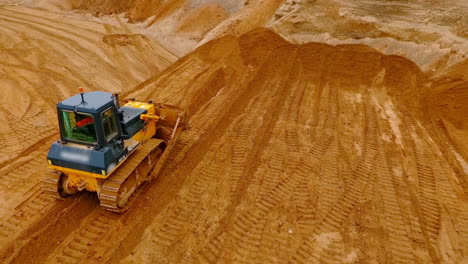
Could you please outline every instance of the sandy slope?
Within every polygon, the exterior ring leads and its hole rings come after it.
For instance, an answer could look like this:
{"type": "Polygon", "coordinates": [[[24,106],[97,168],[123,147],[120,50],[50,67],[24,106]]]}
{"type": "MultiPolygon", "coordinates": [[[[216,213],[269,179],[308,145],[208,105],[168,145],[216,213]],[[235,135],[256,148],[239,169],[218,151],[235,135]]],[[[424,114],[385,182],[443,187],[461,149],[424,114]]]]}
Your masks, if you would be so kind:
{"type": "Polygon", "coordinates": [[[434,142],[424,125],[413,116],[407,103],[428,80],[412,62],[400,57],[383,55],[368,47],[348,45],[336,47],[321,44],[289,45],[268,31],[255,31],[238,39],[226,38],[206,46],[180,61],[154,82],[141,88],[140,96],[156,97],[186,106],[194,112],[192,133],[197,133],[192,144],[208,143],[195,149],[197,154],[189,153],[194,147],[187,147],[187,153],[174,168],[174,174],[187,174],[178,196],[158,215],[131,256],[124,260],[129,263],[174,263],[195,260],[203,262],[254,262],[269,263],[302,262],[306,263],[383,262],[457,262],[466,257],[466,185],[457,185],[466,180],[466,174],[458,170],[465,160],[452,167],[445,161],[452,158],[439,150],[446,147],[434,142]],[[186,71],[188,64],[193,72],[189,78],[171,79],[186,71]],[[214,128],[204,128],[198,133],[199,126],[208,127],[210,122],[214,128]],[[202,157],[190,157],[201,153],[207,153],[202,157]]]}
{"type": "MultiPolygon", "coordinates": [[[[2,151],[0,157],[0,263],[240,263],[461,263],[468,261],[468,171],[466,108],[466,62],[458,53],[425,73],[417,66],[430,60],[411,60],[363,45],[292,44],[270,30],[258,29],[246,33],[250,27],[232,28],[235,35],[210,41],[169,66],[176,58],[151,39],[135,33],[133,26],[115,20],[115,25],[81,20],[79,15],[52,13],[22,7],[2,6],[0,10],[0,86],[0,111],[2,151]],[[44,156],[51,141],[57,138],[54,107],[56,102],[76,92],[78,85],[93,90],[120,91],[123,95],[175,104],[186,108],[191,114],[191,129],[184,132],[161,176],[146,186],[129,211],[121,216],[101,210],[94,195],[85,193],[62,201],[54,201],[40,193],[37,183],[45,170],[44,156]]],[[[292,30],[287,19],[275,23],[276,30],[292,30]]],[[[268,16],[259,16],[257,22],[266,23],[268,16]]]]}

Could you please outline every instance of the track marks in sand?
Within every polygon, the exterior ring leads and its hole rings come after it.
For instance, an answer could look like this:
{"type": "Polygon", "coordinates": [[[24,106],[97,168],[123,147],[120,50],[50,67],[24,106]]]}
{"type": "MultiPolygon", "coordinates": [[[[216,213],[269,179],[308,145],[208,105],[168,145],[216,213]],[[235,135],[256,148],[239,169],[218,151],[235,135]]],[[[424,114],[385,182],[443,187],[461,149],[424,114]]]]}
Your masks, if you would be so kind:
{"type": "Polygon", "coordinates": [[[405,118],[414,143],[414,150],[417,173],[417,178],[419,187],[418,198],[423,220],[420,222],[425,223],[424,228],[427,235],[430,240],[434,240],[438,237],[440,229],[440,206],[437,200],[437,193],[434,173],[431,164],[433,164],[432,153],[428,153],[428,148],[422,140],[421,142],[422,135],[419,128],[411,118],[410,116],[406,116],[405,118]]]}
{"type": "Polygon", "coordinates": [[[457,147],[453,142],[448,133],[447,128],[442,120],[438,119],[432,121],[433,133],[439,145],[442,152],[446,157],[446,159],[450,164],[455,172],[457,177],[461,184],[465,193],[468,194],[468,181],[464,175],[466,175],[468,171],[468,163],[461,154],[457,147]]]}
{"type": "MultiPolygon", "coordinates": [[[[275,94],[285,87],[273,80],[269,82],[260,83],[254,79],[251,87],[245,87],[245,94],[240,93],[236,95],[239,99],[246,98],[252,99],[239,105],[233,102],[232,109],[223,109],[223,113],[231,115],[231,122],[224,128],[227,133],[223,136],[222,141],[215,140],[206,155],[198,164],[188,177],[187,186],[192,186],[181,193],[181,198],[187,206],[173,208],[169,205],[167,219],[166,223],[157,226],[152,230],[157,230],[153,239],[156,243],[155,247],[160,248],[159,252],[167,252],[165,258],[170,258],[172,252],[176,252],[179,247],[174,244],[191,229],[196,227],[194,223],[200,214],[204,218],[204,211],[208,209],[201,206],[210,200],[210,196],[219,195],[217,189],[222,188],[222,183],[227,181],[233,194],[238,193],[237,188],[243,188],[239,183],[244,175],[236,175],[236,171],[242,174],[246,161],[245,156],[246,152],[236,152],[243,148],[247,151],[251,143],[251,137],[256,134],[265,133],[265,128],[245,134],[246,138],[242,139],[242,134],[236,133],[240,130],[259,126],[252,124],[261,122],[258,118],[250,119],[243,118],[245,113],[254,111],[263,112],[261,102],[267,100],[272,104],[277,100],[275,94]],[[256,89],[250,89],[255,84],[259,84],[256,89]],[[236,112],[238,116],[232,116],[236,112]],[[228,173],[221,172],[226,171],[226,165],[228,173]]],[[[194,130],[198,130],[198,124],[203,125],[195,116],[195,122],[192,126],[194,130]]],[[[201,112],[202,115],[212,107],[216,106],[216,100],[210,103],[211,107],[201,112]]],[[[277,71],[272,65],[264,65],[273,71],[277,71]]],[[[280,59],[272,57],[271,62],[280,62],[280,59]]],[[[209,139],[206,132],[203,136],[209,139]]]]}
{"type": "Polygon", "coordinates": [[[83,262],[85,258],[92,255],[95,259],[99,259],[107,250],[107,245],[111,242],[110,238],[114,233],[118,231],[119,224],[118,222],[119,216],[115,214],[102,210],[95,210],[94,212],[87,216],[85,220],[81,222],[79,227],[66,238],[49,256],[47,262],[56,263],[63,263],[70,264],[83,262]]]}
{"type": "MultiPolygon", "coordinates": [[[[413,145],[417,144],[427,154],[436,146],[415,141],[411,138],[398,142],[393,121],[382,105],[394,87],[384,87],[394,83],[382,81],[404,78],[394,71],[386,71],[386,67],[393,67],[392,60],[366,47],[349,45],[334,47],[318,43],[275,48],[264,66],[247,65],[236,69],[236,49],[232,47],[232,39],[225,38],[208,44],[179,62],[162,76],[140,90],[141,94],[158,94],[143,91],[164,84],[172,89],[161,88],[161,97],[176,102],[187,102],[187,98],[203,96],[192,105],[196,112],[193,117],[193,131],[189,131],[188,143],[174,160],[180,165],[171,164],[175,174],[187,173],[184,184],[174,200],[165,207],[146,231],[141,242],[125,260],[132,261],[179,262],[192,261],[204,263],[232,262],[247,263],[337,263],[361,261],[408,263],[438,260],[436,248],[445,230],[456,230],[464,220],[457,220],[457,225],[444,224],[443,209],[434,207],[434,200],[425,199],[443,189],[448,209],[461,202],[450,196],[450,189],[457,183],[444,181],[434,171],[451,170],[446,165],[432,168],[433,181],[423,168],[441,158],[422,154],[420,159],[413,155],[413,145]],[[224,75],[222,84],[212,90],[204,86],[220,74],[220,66],[224,75]],[[201,192],[197,177],[205,178],[204,173],[215,174],[201,192]],[[195,73],[192,79],[179,70],[186,67],[195,73]],[[180,83],[173,75],[176,71],[183,75],[180,83]],[[226,51],[221,57],[210,57],[221,50],[226,51]],[[251,69],[250,78],[238,77],[251,69]],[[413,186],[411,178],[422,180],[413,186]],[[192,188],[196,190],[199,197],[193,197],[192,188]],[[174,225],[173,218],[182,220],[174,225]],[[157,253],[148,255],[149,248],[157,253]],[[191,87],[197,91],[185,91],[191,87]],[[374,101],[375,94],[381,97],[374,101]]],[[[402,132],[409,125],[402,120],[398,125],[402,132]]],[[[392,118],[400,118],[399,107],[392,118]]],[[[462,210],[451,210],[457,217],[462,210]]]]}
{"type": "MultiPolygon", "coordinates": [[[[377,153],[377,133],[376,114],[372,106],[365,106],[365,137],[362,157],[358,162],[345,187],[343,194],[337,202],[317,224],[312,235],[308,235],[302,242],[294,254],[288,262],[295,263],[306,263],[311,261],[318,262],[324,261],[331,257],[338,258],[333,261],[340,261],[342,252],[338,244],[336,247],[334,242],[326,248],[322,248],[318,243],[318,237],[324,234],[332,234],[340,231],[348,216],[359,202],[362,193],[369,185],[371,178],[371,170],[375,168],[377,153]]],[[[337,243],[342,243],[340,239],[334,240],[337,243]]]]}
{"type": "MultiPolygon", "coordinates": [[[[283,119],[288,113],[288,106],[289,98],[283,102],[274,100],[272,104],[269,101],[267,109],[276,108],[273,111],[263,110],[268,115],[272,115],[262,119],[264,123],[270,122],[272,127],[265,130],[272,131],[266,138],[256,136],[264,140],[262,145],[273,144],[265,148],[256,148],[260,151],[254,156],[247,156],[250,164],[257,157],[264,156],[267,160],[271,150],[276,158],[272,159],[268,166],[252,164],[248,166],[244,165],[248,172],[241,177],[246,178],[249,174],[253,174],[251,182],[247,188],[237,190],[238,196],[242,199],[239,207],[243,208],[241,212],[236,213],[225,220],[232,225],[232,232],[222,232],[221,236],[227,237],[224,245],[210,243],[207,247],[218,250],[220,255],[216,256],[212,254],[211,257],[240,261],[245,261],[260,249],[260,245],[258,240],[263,234],[268,223],[267,219],[262,219],[266,211],[252,214],[248,213],[249,209],[248,203],[263,203],[268,206],[278,203],[277,197],[271,197],[271,190],[276,188],[280,183],[282,176],[278,172],[279,166],[294,166],[297,160],[288,165],[284,157],[280,157],[279,153],[285,153],[278,149],[279,145],[271,142],[276,139],[272,137],[278,129],[278,122],[272,122],[272,120],[283,119]],[[255,179],[265,174],[269,174],[272,178],[267,178],[258,193],[265,195],[259,196],[250,202],[245,202],[245,192],[255,194],[257,188],[256,183],[260,179],[255,179]],[[241,240],[245,243],[236,249],[237,242],[241,240]],[[235,253],[228,253],[234,246],[235,253]],[[263,173],[258,174],[259,170],[263,173]]],[[[289,73],[280,75],[286,78],[271,87],[267,81],[267,87],[270,86],[272,90],[281,89],[280,92],[275,92],[274,98],[285,98],[283,94],[285,88],[295,90],[297,86],[295,72],[296,68],[293,66],[289,73]],[[290,77],[291,83],[283,82],[290,77]]],[[[289,157],[293,156],[297,159],[297,148],[291,148],[293,153],[289,157]]],[[[291,55],[292,66],[297,62],[297,57],[291,55]]],[[[288,143],[280,148],[286,151],[288,143]]],[[[209,251],[205,257],[210,258],[209,251]]],[[[212,241],[216,243],[217,237],[212,241]]],[[[284,123],[280,123],[280,126],[284,126],[284,123]]],[[[297,114],[292,111],[293,116],[297,114]]],[[[294,141],[289,143],[294,145],[294,141]]],[[[287,195],[288,191],[283,194],[287,195]]],[[[287,62],[286,66],[291,62],[287,62]]],[[[286,69],[291,67],[284,67],[286,69]]],[[[284,188],[290,188],[290,186],[284,188]]]]}
{"type": "Polygon", "coordinates": [[[14,213],[10,215],[3,216],[2,220],[0,223],[0,241],[4,245],[13,240],[19,235],[21,231],[31,224],[41,216],[46,211],[54,205],[54,199],[43,194],[41,189],[39,185],[34,186],[36,187],[30,190],[30,197],[26,198],[23,202],[14,209],[14,213]]]}
{"type": "MultiPolygon", "coordinates": [[[[185,173],[192,171],[191,181],[193,180],[186,196],[181,197],[186,205],[187,206],[178,206],[169,212],[171,216],[168,221],[160,222],[165,224],[160,227],[158,234],[155,240],[161,249],[172,250],[169,246],[180,240],[180,237],[185,235],[188,225],[193,222],[197,214],[204,213],[199,209],[199,204],[205,201],[206,187],[214,186],[213,182],[219,180],[218,174],[223,168],[217,165],[220,162],[215,159],[211,164],[216,166],[208,166],[204,163],[200,169],[193,169],[200,161],[196,159],[186,160],[184,158],[188,151],[196,152],[206,159],[215,157],[209,148],[210,144],[204,144],[204,141],[211,140],[215,142],[222,136],[223,126],[226,130],[230,124],[234,119],[224,117],[230,113],[237,112],[241,113],[246,110],[236,101],[231,102],[232,108],[225,108],[225,102],[221,100],[214,100],[209,102],[209,108],[204,111],[200,112],[200,116],[196,115],[193,123],[191,124],[192,130],[183,134],[180,144],[177,144],[175,151],[169,160],[168,167],[174,166],[174,160],[179,160],[180,164],[174,169],[178,173],[185,173]],[[199,136],[198,133],[204,134],[203,140],[197,140],[199,136]],[[218,129],[209,129],[214,125],[218,129]]],[[[73,246],[72,250],[65,250],[66,247],[58,247],[51,255],[50,260],[56,260],[60,257],[68,261],[72,261],[71,256],[77,256],[93,258],[99,256],[92,247],[83,246],[76,238],[88,232],[88,225],[83,225],[78,228],[66,238],[67,243],[73,246]]],[[[120,221],[110,221],[107,227],[101,235],[107,237],[115,237],[114,231],[121,229],[121,222],[120,221]]],[[[94,213],[84,218],[83,222],[91,224],[94,213]]],[[[229,96],[235,95],[240,101],[243,94],[237,94],[233,91],[229,91],[229,96]]],[[[252,90],[245,89],[247,94],[251,94],[252,90]]],[[[253,95],[256,95],[260,92],[253,90],[253,95]]],[[[109,256],[107,252],[101,253],[104,255],[109,256]]],[[[198,85],[194,81],[193,85],[198,85]]],[[[86,240],[77,239],[85,242],[86,240]]],[[[225,156],[220,154],[219,157],[225,156]]],[[[164,173],[160,177],[164,177],[164,173]]]]}
{"type": "MultiPolygon", "coordinates": [[[[284,140],[277,142],[270,142],[272,148],[266,148],[263,155],[270,158],[265,169],[256,171],[257,177],[265,177],[262,181],[262,189],[258,190],[258,194],[265,194],[256,198],[252,205],[241,203],[240,207],[228,222],[229,226],[225,227],[226,231],[217,232],[205,246],[198,259],[203,262],[213,263],[221,260],[247,262],[251,259],[258,259],[269,262],[276,258],[268,254],[269,246],[278,247],[283,250],[289,242],[287,238],[289,230],[283,230],[282,241],[278,241],[279,237],[275,236],[267,230],[268,223],[267,216],[278,206],[295,196],[301,214],[308,214],[306,202],[311,194],[304,183],[308,182],[313,171],[313,163],[302,158],[298,153],[299,148],[296,142],[284,140]],[[288,174],[279,173],[288,167],[288,174]],[[275,150],[283,144],[282,150],[275,150]],[[272,243],[273,236],[276,241],[272,243]]],[[[297,101],[301,99],[301,90],[303,83],[296,83],[295,78],[299,80],[298,76],[294,76],[297,69],[300,75],[301,70],[296,68],[290,78],[284,75],[289,82],[290,91],[297,93],[289,98],[281,108],[281,113],[277,118],[281,121],[276,123],[272,131],[273,135],[293,133],[297,129],[294,125],[290,126],[286,125],[289,118],[298,119],[297,101]]],[[[311,148],[316,150],[316,156],[320,157],[320,152],[325,152],[329,143],[329,137],[323,137],[324,145],[322,140],[318,140],[316,145],[311,148]]],[[[250,191],[254,194],[257,191],[250,191]]]]}
{"type": "Polygon", "coordinates": [[[405,220],[409,212],[402,210],[401,205],[402,202],[397,189],[399,184],[398,176],[392,172],[386,158],[387,154],[384,149],[380,149],[377,159],[377,165],[375,169],[376,178],[375,192],[379,194],[380,198],[381,208],[380,212],[382,212],[381,218],[383,219],[382,226],[385,231],[386,237],[389,242],[386,249],[389,251],[388,257],[390,258],[392,263],[413,263],[416,259],[413,252],[409,234],[409,226],[405,220]]]}

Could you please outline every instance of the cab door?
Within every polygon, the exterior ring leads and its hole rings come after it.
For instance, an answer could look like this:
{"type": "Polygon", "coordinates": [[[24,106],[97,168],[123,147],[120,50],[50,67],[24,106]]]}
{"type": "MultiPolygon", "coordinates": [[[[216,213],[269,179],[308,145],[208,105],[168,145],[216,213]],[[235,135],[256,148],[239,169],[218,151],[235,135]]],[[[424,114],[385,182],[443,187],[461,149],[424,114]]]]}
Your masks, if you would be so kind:
{"type": "Polygon", "coordinates": [[[110,107],[110,108],[102,112],[101,117],[102,122],[104,139],[107,146],[111,148],[114,158],[117,164],[118,160],[122,157],[126,155],[126,150],[124,147],[123,141],[120,138],[121,133],[117,115],[114,107],[110,107]]]}

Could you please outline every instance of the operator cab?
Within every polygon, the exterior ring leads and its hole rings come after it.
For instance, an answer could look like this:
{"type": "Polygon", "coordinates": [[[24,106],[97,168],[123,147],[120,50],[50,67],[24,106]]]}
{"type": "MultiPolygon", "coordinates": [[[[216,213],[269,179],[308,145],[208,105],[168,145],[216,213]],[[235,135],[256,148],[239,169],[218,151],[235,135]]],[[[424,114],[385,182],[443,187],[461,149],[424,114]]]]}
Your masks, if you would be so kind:
{"type": "Polygon", "coordinates": [[[49,165],[98,174],[106,176],[141,143],[130,138],[135,134],[145,127],[144,120],[140,120],[140,115],[145,114],[148,110],[129,107],[120,107],[117,96],[107,92],[94,91],[75,95],[59,103],[57,109],[61,139],[53,143],[48,154],[49,165]]]}
{"type": "Polygon", "coordinates": [[[48,154],[49,165],[98,174],[106,176],[141,143],[131,139],[138,132],[144,130],[145,123],[140,116],[147,113],[147,109],[130,107],[119,107],[118,96],[107,92],[94,91],[75,95],[59,103],[57,109],[61,139],[53,143],[48,154]]]}
{"type": "Polygon", "coordinates": [[[118,111],[113,94],[102,92],[91,92],[78,94],[59,103],[57,107],[61,136],[62,143],[72,142],[78,144],[94,146],[102,146],[110,142],[122,134],[121,128],[119,124],[118,111]]]}

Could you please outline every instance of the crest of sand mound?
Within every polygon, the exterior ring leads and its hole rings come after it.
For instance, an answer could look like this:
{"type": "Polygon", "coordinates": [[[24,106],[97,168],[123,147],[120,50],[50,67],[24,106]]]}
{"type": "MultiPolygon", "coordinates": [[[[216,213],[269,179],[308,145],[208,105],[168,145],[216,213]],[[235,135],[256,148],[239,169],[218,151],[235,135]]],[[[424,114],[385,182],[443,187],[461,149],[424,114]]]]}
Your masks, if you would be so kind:
{"type": "MultiPolygon", "coordinates": [[[[261,67],[267,58],[276,52],[282,51],[277,47],[286,46],[295,51],[294,56],[298,56],[301,62],[308,68],[319,67],[313,73],[313,77],[333,75],[333,81],[338,83],[345,89],[356,92],[364,92],[371,86],[385,87],[390,95],[409,97],[418,94],[419,86],[424,78],[422,73],[414,63],[400,56],[390,56],[384,55],[365,45],[354,44],[333,46],[321,43],[310,43],[302,45],[294,45],[289,43],[269,29],[262,28],[253,30],[238,37],[228,36],[206,43],[177,62],[160,75],[143,83],[137,90],[141,90],[138,94],[148,98],[154,97],[177,104],[187,105],[193,99],[192,95],[206,88],[202,85],[194,87],[193,80],[208,81],[207,75],[213,72],[221,71],[225,73],[224,78],[238,76],[243,72],[255,72],[257,79],[264,74],[261,67]],[[177,80],[170,78],[174,73],[179,71],[183,75],[177,80]],[[185,85],[174,85],[181,82],[185,85]],[[189,73],[184,73],[185,69],[189,73]]],[[[287,63],[281,64],[277,67],[290,67],[287,63]]],[[[236,82],[232,77],[229,81],[236,82]]]]}

